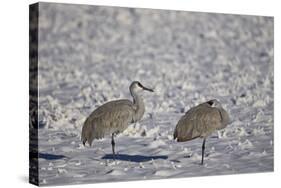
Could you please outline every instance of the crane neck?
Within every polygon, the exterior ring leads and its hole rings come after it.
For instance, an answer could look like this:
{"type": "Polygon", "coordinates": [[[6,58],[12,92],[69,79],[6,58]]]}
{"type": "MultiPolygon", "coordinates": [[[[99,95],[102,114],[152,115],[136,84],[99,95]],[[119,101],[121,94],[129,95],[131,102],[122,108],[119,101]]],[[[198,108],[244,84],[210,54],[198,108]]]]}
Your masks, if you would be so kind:
{"type": "Polygon", "coordinates": [[[143,100],[143,98],[139,95],[133,92],[131,92],[131,94],[133,98],[133,104],[135,108],[135,121],[137,121],[141,119],[145,111],[145,106],[143,100]]]}
{"type": "Polygon", "coordinates": [[[218,110],[220,114],[221,120],[221,127],[219,129],[225,128],[227,125],[228,124],[230,123],[230,119],[228,114],[222,107],[218,109],[218,110]]]}

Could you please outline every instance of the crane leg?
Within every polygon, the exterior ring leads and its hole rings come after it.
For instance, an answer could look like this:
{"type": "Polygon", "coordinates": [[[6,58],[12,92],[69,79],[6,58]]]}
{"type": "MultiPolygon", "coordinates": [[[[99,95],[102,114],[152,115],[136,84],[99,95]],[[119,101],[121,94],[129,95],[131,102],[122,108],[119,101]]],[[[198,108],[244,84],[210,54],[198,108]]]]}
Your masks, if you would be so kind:
{"type": "Polygon", "coordinates": [[[204,160],[204,156],[205,146],[206,138],[204,138],[202,146],[202,156],[201,165],[203,165],[204,160]]]}
{"type": "Polygon", "coordinates": [[[114,139],[115,133],[112,133],[112,138],[111,142],[112,146],[113,158],[115,161],[115,143],[114,139]]]}

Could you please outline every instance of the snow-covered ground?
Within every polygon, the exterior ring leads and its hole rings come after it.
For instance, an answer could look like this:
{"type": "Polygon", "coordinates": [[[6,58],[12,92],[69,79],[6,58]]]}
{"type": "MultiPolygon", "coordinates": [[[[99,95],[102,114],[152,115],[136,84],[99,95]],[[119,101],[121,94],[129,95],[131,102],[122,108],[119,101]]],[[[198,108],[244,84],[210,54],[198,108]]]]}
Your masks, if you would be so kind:
{"type": "Polygon", "coordinates": [[[273,24],[273,18],[266,17],[156,10],[53,4],[40,3],[39,42],[39,168],[40,184],[45,185],[86,183],[184,177],[273,171],[273,24]],[[94,141],[92,147],[84,147],[80,141],[82,125],[86,118],[95,108],[112,99],[130,98],[128,87],[133,80],[138,80],[146,86],[154,88],[156,92],[144,94],[146,109],[144,117],[139,123],[132,125],[123,133],[117,136],[116,141],[117,161],[112,161],[110,137],[94,141]],[[172,137],[175,126],[180,117],[192,106],[216,97],[231,116],[231,125],[208,138],[206,144],[206,156],[204,166],[199,165],[200,160],[202,140],[198,139],[178,144],[172,137]]]}

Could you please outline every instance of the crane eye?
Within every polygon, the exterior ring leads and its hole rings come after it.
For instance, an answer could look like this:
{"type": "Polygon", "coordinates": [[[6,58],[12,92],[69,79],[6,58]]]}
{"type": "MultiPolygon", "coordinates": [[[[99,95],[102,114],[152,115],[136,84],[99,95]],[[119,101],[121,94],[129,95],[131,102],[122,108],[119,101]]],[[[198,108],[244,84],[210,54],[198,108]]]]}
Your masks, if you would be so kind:
{"type": "Polygon", "coordinates": [[[210,106],[211,106],[215,103],[211,100],[207,102],[210,106]]]}
{"type": "Polygon", "coordinates": [[[143,86],[139,83],[141,82],[136,83],[138,84],[138,86],[142,88],[143,86]]]}

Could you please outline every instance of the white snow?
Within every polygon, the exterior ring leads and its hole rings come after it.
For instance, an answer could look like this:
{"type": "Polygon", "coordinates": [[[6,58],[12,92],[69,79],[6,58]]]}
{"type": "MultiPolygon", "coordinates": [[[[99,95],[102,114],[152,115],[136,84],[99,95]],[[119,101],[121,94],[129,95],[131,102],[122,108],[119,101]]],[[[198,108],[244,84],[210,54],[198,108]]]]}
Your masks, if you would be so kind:
{"type": "Polygon", "coordinates": [[[102,7],[40,3],[39,64],[39,170],[40,183],[46,185],[86,183],[148,179],[183,177],[245,173],[273,171],[273,19],[269,17],[246,16],[138,9],[106,8],[102,7]],[[108,101],[123,98],[130,98],[128,87],[133,80],[139,80],[145,86],[154,88],[156,92],[144,94],[146,109],[145,115],[141,121],[132,125],[124,132],[116,137],[117,161],[112,161],[110,137],[94,141],[92,147],[84,147],[80,141],[82,125],[88,115],[97,107],[108,101]],[[216,97],[231,116],[231,123],[225,129],[211,135],[206,141],[206,154],[204,166],[200,166],[202,139],[197,139],[187,142],[179,143],[173,140],[173,132],[179,118],[192,106],[216,97]]]}

